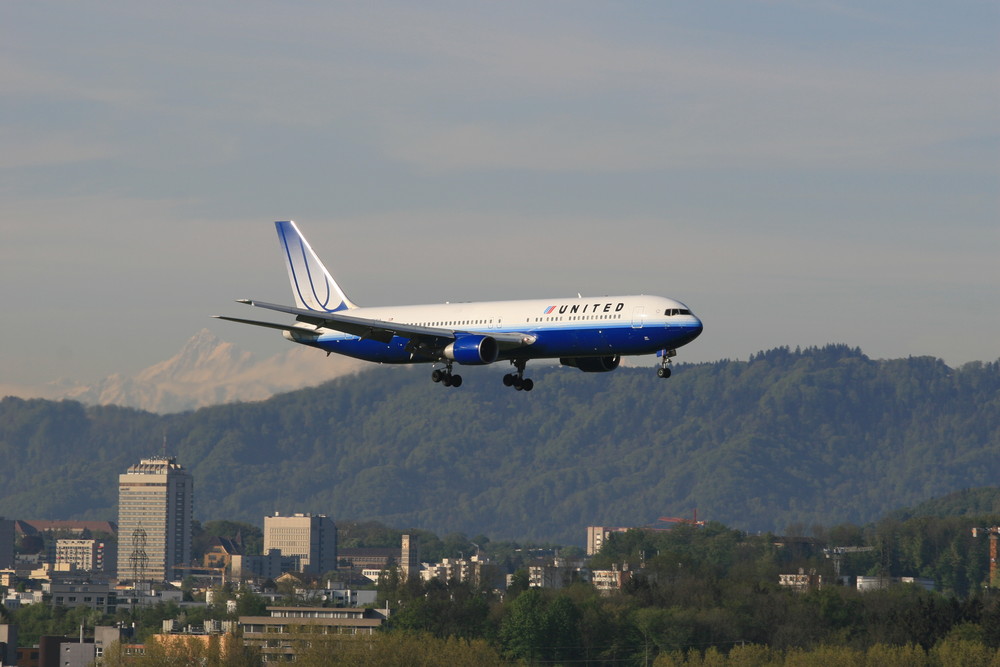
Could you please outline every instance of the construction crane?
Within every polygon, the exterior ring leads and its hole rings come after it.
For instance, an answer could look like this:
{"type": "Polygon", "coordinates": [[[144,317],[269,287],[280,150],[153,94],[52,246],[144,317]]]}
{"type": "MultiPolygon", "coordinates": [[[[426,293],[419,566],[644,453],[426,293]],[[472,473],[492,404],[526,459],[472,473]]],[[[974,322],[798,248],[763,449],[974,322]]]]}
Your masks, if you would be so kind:
{"type": "Polygon", "coordinates": [[[974,527],[971,529],[973,538],[978,537],[978,531],[985,531],[989,536],[990,541],[989,574],[988,586],[995,588],[1000,587],[1000,580],[998,580],[998,542],[1000,542],[1000,526],[994,526],[992,527],[982,528],[974,527]]]}
{"type": "Polygon", "coordinates": [[[685,518],[671,517],[661,517],[657,520],[660,522],[689,525],[697,527],[704,527],[706,521],[699,521],[697,517],[697,507],[693,511],[693,518],[689,519],[685,518]]]}

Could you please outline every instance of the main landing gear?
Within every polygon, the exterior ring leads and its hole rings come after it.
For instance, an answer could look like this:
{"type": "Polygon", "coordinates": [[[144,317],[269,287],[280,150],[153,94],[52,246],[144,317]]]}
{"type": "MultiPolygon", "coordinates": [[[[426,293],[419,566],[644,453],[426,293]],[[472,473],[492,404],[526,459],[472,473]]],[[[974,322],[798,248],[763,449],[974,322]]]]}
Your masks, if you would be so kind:
{"type": "Polygon", "coordinates": [[[534,384],[530,378],[524,378],[523,376],[527,360],[523,359],[510,360],[517,370],[517,372],[504,375],[503,382],[505,386],[512,386],[519,391],[532,391],[534,384]]]}
{"type": "Polygon", "coordinates": [[[656,354],[661,357],[660,367],[657,370],[657,377],[664,379],[671,377],[671,370],[670,365],[672,361],[672,357],[676,356],[677,352],[674,348],[669,350],[661,350],[656,354]]]}
{"type": "Polygon", "coordinates": [[[462,376],[457,374],[452,374],[452,364],[448,363],[445,369],[433,369],[431,378],[433,382],[437,383],[439,382],[447,387],[460,387],[462,383],[462,376]]]}

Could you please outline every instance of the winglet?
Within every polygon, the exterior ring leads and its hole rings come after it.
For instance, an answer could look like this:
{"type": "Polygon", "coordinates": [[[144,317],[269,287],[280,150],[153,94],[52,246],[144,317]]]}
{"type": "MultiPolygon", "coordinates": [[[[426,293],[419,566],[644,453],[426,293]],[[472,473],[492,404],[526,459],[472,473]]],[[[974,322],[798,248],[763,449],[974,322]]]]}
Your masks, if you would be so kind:
{"type": "Polygon", "coordinates": [[[334,312],[358,307],[347,298],[297,227],[293,221],[277,221],[275,224],[284,255],[294,298],[298,308],[324,312],[334,312]]]}

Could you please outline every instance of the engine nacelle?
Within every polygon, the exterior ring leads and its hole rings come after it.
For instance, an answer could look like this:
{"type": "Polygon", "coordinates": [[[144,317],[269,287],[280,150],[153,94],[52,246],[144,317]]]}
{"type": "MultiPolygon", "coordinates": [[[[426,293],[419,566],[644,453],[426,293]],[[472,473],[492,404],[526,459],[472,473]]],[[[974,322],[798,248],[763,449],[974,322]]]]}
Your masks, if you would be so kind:
{"type": "Polygon", "coordinates": [[[617,369],[620,363],[620,355],[612,355],[601,357],[582,357],[560,358],[560,363],[563,365],[577,368],[584,372],[608,372],[617,369]]]}
{"type": "Polygon", "coordinates": [[[443,355],[447,358],[455,361],[463,365],[481,365],[495,362],[499,353],[499,345],[493,337],[477,335],[466,335],[460,337],[444,348],[443,355]]]}
{"type": "Polygon", "coordinates": [[[282,334],[284,338],[290,341],[307,344],[313,343],[319,338],[319,334],[315,330],[303,328],[295,327],[296,328],[284,330],[282,334]]]}

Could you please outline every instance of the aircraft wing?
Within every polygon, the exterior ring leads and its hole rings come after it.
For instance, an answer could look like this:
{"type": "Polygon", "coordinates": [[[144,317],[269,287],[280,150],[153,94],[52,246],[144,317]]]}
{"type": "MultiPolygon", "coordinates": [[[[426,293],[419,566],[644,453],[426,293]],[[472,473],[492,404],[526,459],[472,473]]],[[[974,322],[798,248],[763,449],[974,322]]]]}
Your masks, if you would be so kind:
{"type": "MultiPolygon", "coordinates": [[[[532,344],[536,340],[535,336],[526,333],[461,330],[422,326],[375,319],[362,318],[336,313],[322,312],[256,301],[249,299],[242,299],[237,302],[294,315],[298,321],[358,336],[362,339],[370,339],[385,343],[390,342],[395,335],[404,338],[445,344],[464,334],[486,335],[496,340],[501,349],[511,349],[532,344]]],[[[267,324],[255,321],[224,317],[229,320],[281,329],[301,331],[301,327],[267,324]]]]}

